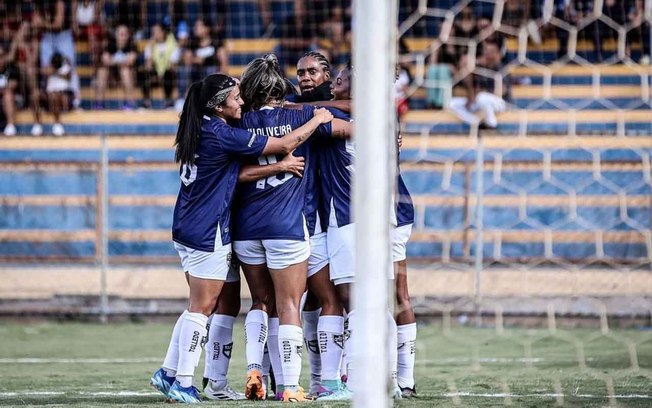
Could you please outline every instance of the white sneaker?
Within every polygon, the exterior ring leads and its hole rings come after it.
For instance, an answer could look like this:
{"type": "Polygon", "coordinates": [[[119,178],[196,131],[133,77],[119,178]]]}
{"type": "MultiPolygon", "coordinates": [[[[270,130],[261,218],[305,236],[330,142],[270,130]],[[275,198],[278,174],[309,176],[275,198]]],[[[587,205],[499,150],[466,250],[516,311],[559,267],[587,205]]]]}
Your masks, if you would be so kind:
{"type": "Polygon", "coordinates": [[[65,134],[65,130],[63,126],[59,123],[55,123],[52,127],[52,132],[54,136],[62,136],[65,134]]]}
{"type": "Polygon", "coordinates": [[[31,133],[32,136],[41,136],[43,132],[43,128],[41,124],[40,124],[37,123],[32,126],[31,133]]]}
{"type": "Polygon", "coordinates": [[[209,381],[207,385],[204,389],[204,393],[206,397],[212,400],[227,400],[231,401],[236,400],[245,400],[245,394],[234,391],[227,383],[223,388],[219,389],[213,388],[213,381],[209,381]]]}
{"type": "Polygon", "coordinates": [[[9,123],[5,126],[4,131],[4,135],[7,136],[15,136],[17,132],[17,130],[14,124],[9,123]]]}

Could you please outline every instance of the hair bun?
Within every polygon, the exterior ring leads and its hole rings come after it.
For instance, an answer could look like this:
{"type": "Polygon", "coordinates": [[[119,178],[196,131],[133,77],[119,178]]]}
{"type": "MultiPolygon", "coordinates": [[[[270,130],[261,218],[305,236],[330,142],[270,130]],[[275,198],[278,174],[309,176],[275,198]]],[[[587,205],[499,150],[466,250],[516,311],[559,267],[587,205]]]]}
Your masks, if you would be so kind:
{"type": "Polygon", "coordinates": [[[278,59],[275,54],[271,53],[263,56],[263,60],[269,64],[272,65],[277,65],[279,64],[278,59]]]}

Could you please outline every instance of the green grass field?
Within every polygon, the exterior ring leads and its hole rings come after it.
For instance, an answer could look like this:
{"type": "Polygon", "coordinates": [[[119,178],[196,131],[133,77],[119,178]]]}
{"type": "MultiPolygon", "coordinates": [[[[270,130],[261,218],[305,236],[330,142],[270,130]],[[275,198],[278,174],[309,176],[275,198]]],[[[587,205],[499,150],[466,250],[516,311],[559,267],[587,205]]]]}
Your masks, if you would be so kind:
{"type": "MultiPolygon", "coordinates": [[[[652,407],[652,331],[638,330],[616,330],[602,336],[599,330],[578,329],[551,334],[544,330],[506,329],[502,335],[491,329],[457,328],[445,333],[437,325],[420,325],[416,373],[419,399],[398,401],[396,407],[491,407],[505,405],[532,407],[562,406],[577,407],[625,406],[638,407],[652,407]]],[[[164,407],[163,398],[148,387],[148,378],[161,362],[172,327],[171,323],[158,323],[98,325],[73,323],[1,324],[0,332],[0,406],[146,407],[164,407]]],[[[235,329],[236,346],[229,376],[232,386],[240,388],[244,380],[244,354],[242,325],[235,329]]],[[[280,404],[276,402],[252,402],[214,403],[208,405],[248,407],[265,407],[280,404]]],[[[319,407],[346,407],[347,403],[315,403],[319,407]]]]}

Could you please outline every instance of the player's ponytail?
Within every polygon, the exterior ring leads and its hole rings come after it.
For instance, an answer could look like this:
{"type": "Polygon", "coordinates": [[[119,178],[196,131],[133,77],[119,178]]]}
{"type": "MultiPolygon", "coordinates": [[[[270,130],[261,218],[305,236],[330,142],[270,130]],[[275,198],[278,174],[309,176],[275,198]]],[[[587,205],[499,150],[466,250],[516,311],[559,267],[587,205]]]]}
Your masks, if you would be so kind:
{"type": "Polygon", "coordinates": [[[175,156],[175,161],[181,163],[190,164],[194,163],[195,155],[201,134],[202,118],[204,115],[211,116],[215,116],[215,108],[224,104],[228,95],[236,85],[236,81],[232,78],[226,75],[220,74],[214,74],[208,76],[201,81],[193,83],[188,90],[181,114],[175,142],[176,149],[175,156]]]}
{"type": "Polygon", "coordinates": [[[273,101],[283,101],[286,96],[294,93],[294,87],[290,81],[286,78],[279,64],[277,57],[273,54],[268,54],[250,62],[246,67],[241,77],[240,89],[242,98],[245,103],[243,110],[257,109],[273,101]]]}

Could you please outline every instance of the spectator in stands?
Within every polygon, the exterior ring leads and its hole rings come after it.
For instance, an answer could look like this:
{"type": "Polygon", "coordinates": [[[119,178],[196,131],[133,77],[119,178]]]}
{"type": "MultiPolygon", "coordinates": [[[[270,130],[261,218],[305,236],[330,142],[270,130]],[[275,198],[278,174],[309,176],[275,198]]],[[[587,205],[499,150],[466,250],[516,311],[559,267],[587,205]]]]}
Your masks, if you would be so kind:
{"type": "Polygon", "coordinates": [[[478,33],[477,23],[476,18],[471,7],[467,5],[456,17],[454,20],[453,29],[453,36],[461,38],[471,38],[475,37],[478,33]]]}
{"type": "Polygon", "coordinates": [[[160,23],[155,23],[151,29],[151,38],[145,48],[144,53],[144,66],[139,70],[138,77],[138,81],[142,88],[143,92],[143,107],[147,108],[151,108],[152,104],[151,99],[151,88],[154,86],[162,86],[164,90],[166,108],[173,107],[174,104],[172,99],[175,82],[175,70],[180,58],[180,50],[173,34],[169,31],[169,27],[160,23]]]}
{"type": "MultiPolygon", "coordinates": [[[[473,74],[467,75],[461,83],[467,91],[467,97],[452,97],[450,104],[450,108],[460,119],[469,124],[479,124],[480,128],[496,128],[498,124],[496,113],[506,110],[506,101],[510,94],[509,77],[502,78],[500,74],[502,67],[500,50],[497,44],[489,42],[484,44],[483,53],[477,60],[478,66],[473,74]],[[475,114],[479,112],[483,115],[483,122],[479,121],[475,114]],[[500,88],[496,82],[496,78],[501,78],[500,88]]],[[[470,71],[466,54],[460,60],[459,68],[462,75],[470,71]]]]}
{"type": "Polygon", "coordinates": [[[95,109],[102,109],[105,93],[109,80],[114,80],[119,79],[124,88],[125,100],[123,108],[129,110],[136,108],[134,97],[134,72],[137,56],[137,52],[131,37],[128,27],[125,25],[119,25],[115,30],[114,36],[109,39],[108,45],[101,57],[101,64],[98,69],[96,81],[96,100],[93,107],[95,109]]]}
{"type": "Polygon", "coordinates": [[[305,22],[311,29],[318,39],[319,46],[330,49],[334,61],[339,61],[343,59],[338,55],[348,53],[348,43],[346,39],[346,29],[347,31],[346,16],[347,10],[351,5],[351,0],[313,0],[308,2],[301,0],[294,0],[294,9],[296,14],[304,17],[305,22]]]}
{"type": "Polygon", "coordinates": [[[17,109],[16,96],[22,96],[23,106],[29,104],[32,110],[34,121],[31,131],[32,136],[41,136],[42,130],[40,115],[38,77],[38,40],[34,34],[33,29],[29,21],[23,21],[10,43],[5,42],[4,46],[0,45],[0,93],[2,93],[2,104],[7,123],[4,129],[5,136],[12,136],[16,134],[15,119],[15,113],[17,109]]]}
{"type": "Polygon", "coordinates": [[[147,1],[137,0],[118,0],[116,12],[116,18],[112,26],[126,25],[136,41],[144,38],[143,30],[146,26],[146,15],[147,1]]]}
{"type": "Polygon", "coordinates": [[[650,45],[652,33],[651,29],[651,25],[649,21],[645,20],[644,15],[644,0],[635,0],[630,6],[628,12],[628,23],[634,27],[627,33],[628,37],[628,44],[637,41],[641,42],[642,48],[642,55],[639,62],[643,65],[650,65],[651,49],[650,45]]]}
{"type": "Polygon", "coordinates": [[[407,92],[413,78],[410,72],[409,54],[409,50],[403,36],[399,40],[399,61],[396,68],[396,80],[394,83],[394,93],[397,112],[399,119],[409,110],[409,99],[407,92]]]}
{"type": "Polygon", "coordinates": [[[44,68],[49,66],[55,53],[59,53],[67,59],[71,67],[70,79],[72,88],[74,95],[73,106],[79,107],[81,100],[79,77],[77,76],[75,63],[76,59],[76,52],[73,38],[72,27],[76,25],[76,15],[72,14],[70,9],[66,10],[66,3],[62,0],[41,0],[35,3],[36,7],[35,14],[33,19],[35,26],[41,30],[40,53],[40,67],[44,68]]]}
{"type": "Polygon", "coordinates": [[[226,72],[228,65],[228,58],[226,48],[224,44],[220,38],[212,37],[210,28],[202,18],[196,20],[193,31],[193,37],[189,47],[182,51],[182,61],[177,70],[177,81],[178,99],[175,107],[180,111],[183,106],[184,97],[187,89],[191,82],[195,82],[209,75],[220,72],[226,72]]]}
{"type": "Polygon", "coordinates": [[[541,44],[542,40],[536,19],[541,15],[538,13],[539,5],[537,0],[506,0],[501,22],[503,26],[514,27],[512,28],[518,29],[525,28],[530,39],[536,44],[541,44]]]}
{"type": "MultiPolygon", "coordinates": [[[[580,15],[574,4],[574,0],[554,0],[554,16],[561,21],[570,25],[576,25],[580,19],[580,15]]],[[[567,28],[557,24],[555,27],[557,39],[559,44],[557,54],[557,58],[560,59],[567,55],[568,49],[569,32],[567,28]]]]}
{"type": "Polygon", "coordinates": [[[307,22],[305,13],[300,9],[297,13],[288,15],[284,21],[278,29],[279,45],[275,51],[281,67],[286,68],[297,61],[306,53],[314,47],[315,33],[307,22]]]}
{"type": "Polygon", "coordinates": [[[47,77],[46,90],[50,109],[54,117],[54,123],[52,127],[52,133],[56,136],[61,136],[65,134],[65,130],[61,123],[61,111],[67,109],[68,105],[68,97],[72,90],[71,88],[72,64],[62,53],[55,53],[52,56],[50,65],[44,69],[44,73],[47,77]]]}
{"type": "Polygon", "coordinates": [[[429,55],[425,78],[427,82],[426,99],[426,107],[429,109],[442,109],[446,104],[451,95],[452,87],[452,74],[455,63],[455,56],[449,54],[445,45],[440,45],[438,49],[429,55]]]}
{"type": "Polygon", "coordinates": [[[98,68],[100,55],[102,51],[103,31],[104,23],[103,18],[103,0],[72,0],[72,11],[75,16],[73,30],[77,39],[88,41],[92,64],[94,71],[98,68]]]}

